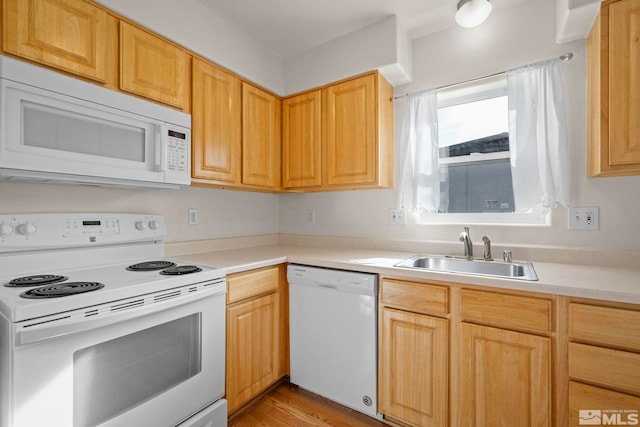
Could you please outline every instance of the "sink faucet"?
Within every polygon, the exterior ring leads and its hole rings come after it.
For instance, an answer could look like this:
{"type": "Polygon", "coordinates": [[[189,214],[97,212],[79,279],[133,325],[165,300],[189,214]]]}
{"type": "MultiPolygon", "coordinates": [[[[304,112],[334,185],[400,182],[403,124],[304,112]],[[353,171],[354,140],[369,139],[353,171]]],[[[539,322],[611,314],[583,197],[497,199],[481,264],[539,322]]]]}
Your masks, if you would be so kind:
{"type": "Polygon", "coordinates": [[[464,243],[464,256],[468,259],[474,258],[473,257],[473,247],[472,242],[470,238],[469,229],[468,227],[464,227],[464,231],[460,234],[459,240],[464,243]]]}
{"type": "Polygon", "coordinates": [[[491,261],[493,260],[491,252],[491,242],[488,236],[484,236],[482,239],[484,243],[483,257],[485,261],[491,261]]]}

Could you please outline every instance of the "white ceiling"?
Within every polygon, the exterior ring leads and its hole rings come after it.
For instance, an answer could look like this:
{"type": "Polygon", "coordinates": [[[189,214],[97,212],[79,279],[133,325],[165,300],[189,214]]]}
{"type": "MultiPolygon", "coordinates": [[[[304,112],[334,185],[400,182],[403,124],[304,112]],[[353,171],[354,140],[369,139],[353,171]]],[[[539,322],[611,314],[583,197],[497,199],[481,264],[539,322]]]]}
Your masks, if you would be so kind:
{"type": "MultiPolygon", "coordinates": [[[[458,0],[198,0],[202,3],[259,41],[279,57],[286,58],[372,24],[391,15],[396,15],[413,39],[448,28],[455,25],[454,16],[458,0]]],[[[491,0],[493,7],[493,13],[499,13],[503,10],[524,3],[530,0],[491,0]]]]}

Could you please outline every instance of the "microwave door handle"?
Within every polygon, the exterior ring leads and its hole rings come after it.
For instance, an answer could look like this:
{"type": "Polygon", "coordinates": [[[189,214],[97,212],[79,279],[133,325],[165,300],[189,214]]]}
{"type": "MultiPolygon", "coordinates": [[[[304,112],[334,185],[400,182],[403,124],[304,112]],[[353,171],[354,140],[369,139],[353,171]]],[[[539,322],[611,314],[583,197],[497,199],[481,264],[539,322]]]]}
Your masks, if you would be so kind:
{"type": "Polygon", "coordinates": [[[168,136],[167,129],[165,124],[159,124],[155,126],[156,135],[155,140],[155,172],[164,172],[167,168],[167,160],[168,140],[168,136]]]}

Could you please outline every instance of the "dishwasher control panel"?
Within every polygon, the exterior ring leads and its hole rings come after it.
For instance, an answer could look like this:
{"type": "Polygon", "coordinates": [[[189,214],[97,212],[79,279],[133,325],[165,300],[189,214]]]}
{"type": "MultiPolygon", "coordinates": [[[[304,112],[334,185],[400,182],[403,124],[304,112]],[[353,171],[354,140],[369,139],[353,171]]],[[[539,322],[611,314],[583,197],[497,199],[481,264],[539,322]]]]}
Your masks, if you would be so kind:
{"type": "Polygon", "coordinates": [[[295,282],[297,286],[312,286],[335,289],[344,292],[375,296],[377,292],[377,275],[375,274],[325,268],[293,264],[288,267],[287,277],[290,284],[295,282]]]}

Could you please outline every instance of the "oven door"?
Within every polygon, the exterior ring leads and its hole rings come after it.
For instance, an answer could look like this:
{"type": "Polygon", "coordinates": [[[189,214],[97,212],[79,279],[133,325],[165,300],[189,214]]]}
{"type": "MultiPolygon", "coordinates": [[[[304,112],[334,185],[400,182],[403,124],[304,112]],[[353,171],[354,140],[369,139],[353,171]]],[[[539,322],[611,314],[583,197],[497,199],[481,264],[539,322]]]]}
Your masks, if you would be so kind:
{"type": "Polygon", "coordinates": [[[13,334],[14,346],[12,365],[12,418],[11,427],[89,427],[174,426],[223,396],[224,390],[225,352],[225,284],[223,279],[215,289],[209,288],[205,296],[198,292],[153,304],[130,308],[121,312],[80,319],[66,319],[59,324],[55,321],[27,327],[17,326],[13,334]]]}

